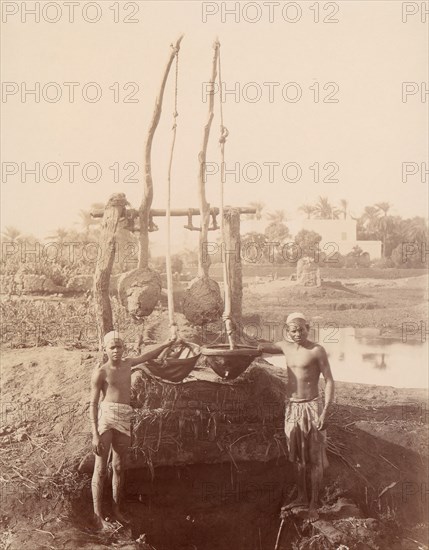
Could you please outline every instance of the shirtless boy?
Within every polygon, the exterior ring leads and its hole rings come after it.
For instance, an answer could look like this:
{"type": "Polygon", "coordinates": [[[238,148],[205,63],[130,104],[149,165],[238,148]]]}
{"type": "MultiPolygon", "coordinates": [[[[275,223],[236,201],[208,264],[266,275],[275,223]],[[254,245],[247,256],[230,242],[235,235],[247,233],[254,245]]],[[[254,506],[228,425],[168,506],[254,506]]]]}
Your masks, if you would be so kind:
{"type": "Polygon", "coordinates": [[[103,517],[101,510],[103,488],[110,448],[112,449],[112,459],[113,477],[112,481],[113,497],[113,513],[116,519],[122,523],[127,523],[119,509],[121,490],[123,478],[122,471],[125,458],[130,442],[130,424],[132,409],[130,405],[131,375],[131,367],[157,357],[164,350],[175,343],[173,339],[159,345],[153,346],[140,357],[123,359],[123,341],[118,332],[112,331],[104,336],[104,346],[108,359],[106,363],[94,370],[91,381],[90,413],[93,451],[96,455],[91,487],[92,491],[94,512],[96,526],[101,529],[108,529],[112,527],[103,517]],[[100,394],[103,398],[99,404],[100,394]]]}
{"type": "Polygon", "coordinates": [[[309,518],[312,522],[318,518],[317,508],[319,491],[324,469],[328,466],[326,451],[326,418],[329,407],[334,397],[334,382],[325,349],[320,345],[308,340],[309,325],[302,313],[292,313],[286,319],[286,339],[275,344],[260,344],[259,348],[266,353],[281,353],[285,354],[288,378],[287,391],[289,402],[286,407],[285,416],[285,431],[289,454],[289,460],[296,463],[298,476],[298,495],[296,500],[284,507],[289,508],[301,506],[308,506],[308,500],[306,476],[309,471],[311,482],[311,495],[309,507],[309,518]],[[325,380],[325,402],[323,408],[320,402],[318,384],[321,373],[325,380]]]}

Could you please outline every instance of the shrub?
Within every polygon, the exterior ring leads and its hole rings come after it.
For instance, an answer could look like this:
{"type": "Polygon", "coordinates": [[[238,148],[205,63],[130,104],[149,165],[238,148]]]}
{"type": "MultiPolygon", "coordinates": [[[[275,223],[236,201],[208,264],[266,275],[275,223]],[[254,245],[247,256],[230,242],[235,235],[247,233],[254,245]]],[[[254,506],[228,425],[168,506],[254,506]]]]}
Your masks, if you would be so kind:
{"type": "Polygon", "coordinates": [[[385,268],[390,268],[394,267],[394,265],[393,261],[389,258],[380,258],[373,260],[371,263],[371,267],[384,269],[385,268]]]}
{"type": "Polygon", "coordinates": [[[400,268],[421,268],[428,267],[428,255],[424,253],[427,249],[426,243],[416,243],[416,247],[414,250],[410,249],[410,252],[407,254],[403,247],[402,243],[392,251],[391,258],[392,266],[400,268]],[[426,244],[426,248],[423,249],[423,255],[422,252],[422,247],[425,247],[426,244]]]}

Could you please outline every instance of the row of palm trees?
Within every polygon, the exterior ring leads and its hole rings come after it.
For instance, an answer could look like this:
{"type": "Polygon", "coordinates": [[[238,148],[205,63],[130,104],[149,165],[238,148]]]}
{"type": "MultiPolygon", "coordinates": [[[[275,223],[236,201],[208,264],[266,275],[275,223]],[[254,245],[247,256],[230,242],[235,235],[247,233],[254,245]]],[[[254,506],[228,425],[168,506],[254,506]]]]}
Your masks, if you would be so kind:
{"type": "MultiPolygon", "coordinates": [[[[421,217],[406,219],[389,214],[391,206],[388,202],[381,202],[365,207],[363,213],[357,217],[350,214],[348,200],[342,199],[338,205],[331,204],[327,197],[320,196],[315,204],[304,204],[299,207],[299,211],[305,214],[308,219],[341,219],[352,219],[357,221],[357,240],[381,240],[383,244],[383,257],[388,257],[393,249],[404,241],[411,242],[428,243],[429,239],[427,221],[421,217]]],[[[266,236],[278,240],[282,240],[290,235],[286,224],[288,216],[284,210],[275,210],[264,214],[265,205],[261,202],[253,202],[249,204],[256,210],[256,214],[248,215],[247,218],[260,220],[264,217],[269,223],[265,230],[266,236]]],[[[81,236],[84,240],[97,231],[100,220],[94,220],[90,215],[90,211],[83,210],[79,212],[81,232],[73,231],[60,227],[46,238],[61,243],[73,237],[81,236]]],[[[26,239],[31,240],[29,236],[23,235],[16,227],[8,226],[1,234],[1,240],[8,242],[16,242],[26,239]]],[[[101,209],[104,205],[98,203],[91,204],[91,209],[101,209]]]]}
{"type": "MultiPolygon", "coordinates": [[[[84,239],[89,237],[91,231],[100,224],[101,220],[92,218],[90,212],[93,210],[104,209],[104,203],[93,203],[91,206],[91,210],[80,210],[79,215],[80,221],[75,224],[81,226],[81,231],[67,229],[63,227],[58,228],[45,237],[50,241],[54,241],[61,244],[67,241],[71,241],[80,234],[84,239]]],[[[36,237],[23,234],[19,229],[14,226],[6,226],[3,232],[1,232],[1,239],[6,242],[14,243],[25,240],[32,241],[37,241],[36,237]]]]}
{"type": "MultiPolygon", "coordinates": [[[[324,219],[328,220],[343,219],[351,219],[357,221],[357,240],[381,240],[383,257],[389,257],[394,248],[404,242],[429,243],[428,227],[426,219],[422,217],[415,217],[407,219],[389,214],[392,206],[387,202],[379,202],[373,205],[365,207],[363,213],[359,216],[353,216],[349,210],[349,202],[345,199],[341,199],[337,205],[331,203],[327,197],[320,196],[315,204],[306,203],[300,206],[298,210],[306,215],[308,219],[324,219]]],[[[283,209],[265,213],[265,217],[269,223],[268,227],[272,232],[279,231],[286,234],[287,215],[283,209]]],[[[265,206],[262,202],[254,202],[249,204],[255,209],[256,213],[247,217],[259,220],[262,219],[265,206]]]]}
{"type": "MultiPolygon", "coordinates": [[[[339,219],[341,214],[345,220],[349,214],[348,209],[348,201],[342,198],[338,206],[332,205],[327,197],[320,196],[315,204],[304,204],[300,206],[298,210],[306,215],[308,219],[312,218],[317,219],[339,219]]],[[[285,210],[274,210],[276,211],[265,213],[268,221],[282,223],[287,222],[285,210]]],[[[250,206],[256,210],[256,213],[248,216],[248,219],[254,219],[258,220],[262,219],[265,206],[265,204],[261,202],[251,202],[250,206]]]]}

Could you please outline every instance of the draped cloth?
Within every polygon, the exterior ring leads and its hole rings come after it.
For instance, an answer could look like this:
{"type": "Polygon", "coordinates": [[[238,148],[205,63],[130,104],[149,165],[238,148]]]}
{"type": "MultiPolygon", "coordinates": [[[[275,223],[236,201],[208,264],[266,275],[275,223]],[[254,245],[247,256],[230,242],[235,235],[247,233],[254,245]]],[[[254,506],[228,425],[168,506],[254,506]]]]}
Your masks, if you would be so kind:
{"type": "Polygon", "coordinates": [[[326,435],[326,430],[319,431],[317,427],[322,407],[318,397],[310,401],[302,400],[290,400],[286,407],[285,416],[285,432],[289,455],[290,462],[296,462],[304,466],[309,465],[318,465],[325,469],[328,465],[328,461],[326,453],[327,440],[326,435]]]}
{"type": "Polygon", "coordinates": [[[129,436],[131,433],[131,419],[133,410],[130,405],[126,404],[102,401],[99,405],[98,432],[101,435],[110,429],[114,429],[129,436]]]}

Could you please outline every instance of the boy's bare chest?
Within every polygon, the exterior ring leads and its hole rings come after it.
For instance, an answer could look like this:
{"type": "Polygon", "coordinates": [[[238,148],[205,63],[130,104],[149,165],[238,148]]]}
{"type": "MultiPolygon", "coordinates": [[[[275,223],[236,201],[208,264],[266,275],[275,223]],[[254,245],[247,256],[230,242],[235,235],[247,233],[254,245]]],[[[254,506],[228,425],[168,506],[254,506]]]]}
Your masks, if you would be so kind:
{"type": "Polygon", "coordinates": [[[130,386],[131,382],[131,370],[128,368],[119,368],[115,369],[109,369],[106,375],[106,381],[105,379],[107,385],[113,387],[121,387],[130,386]]]}
{"type": "Polygon", "coordinates": [[[315,355],[313,350],[309,350],[302,348],[296,349],[290,348],[285,352],[287,366],[292,369],[305,369],[311,367],[317,363],[317,359],[315,355]]]}

